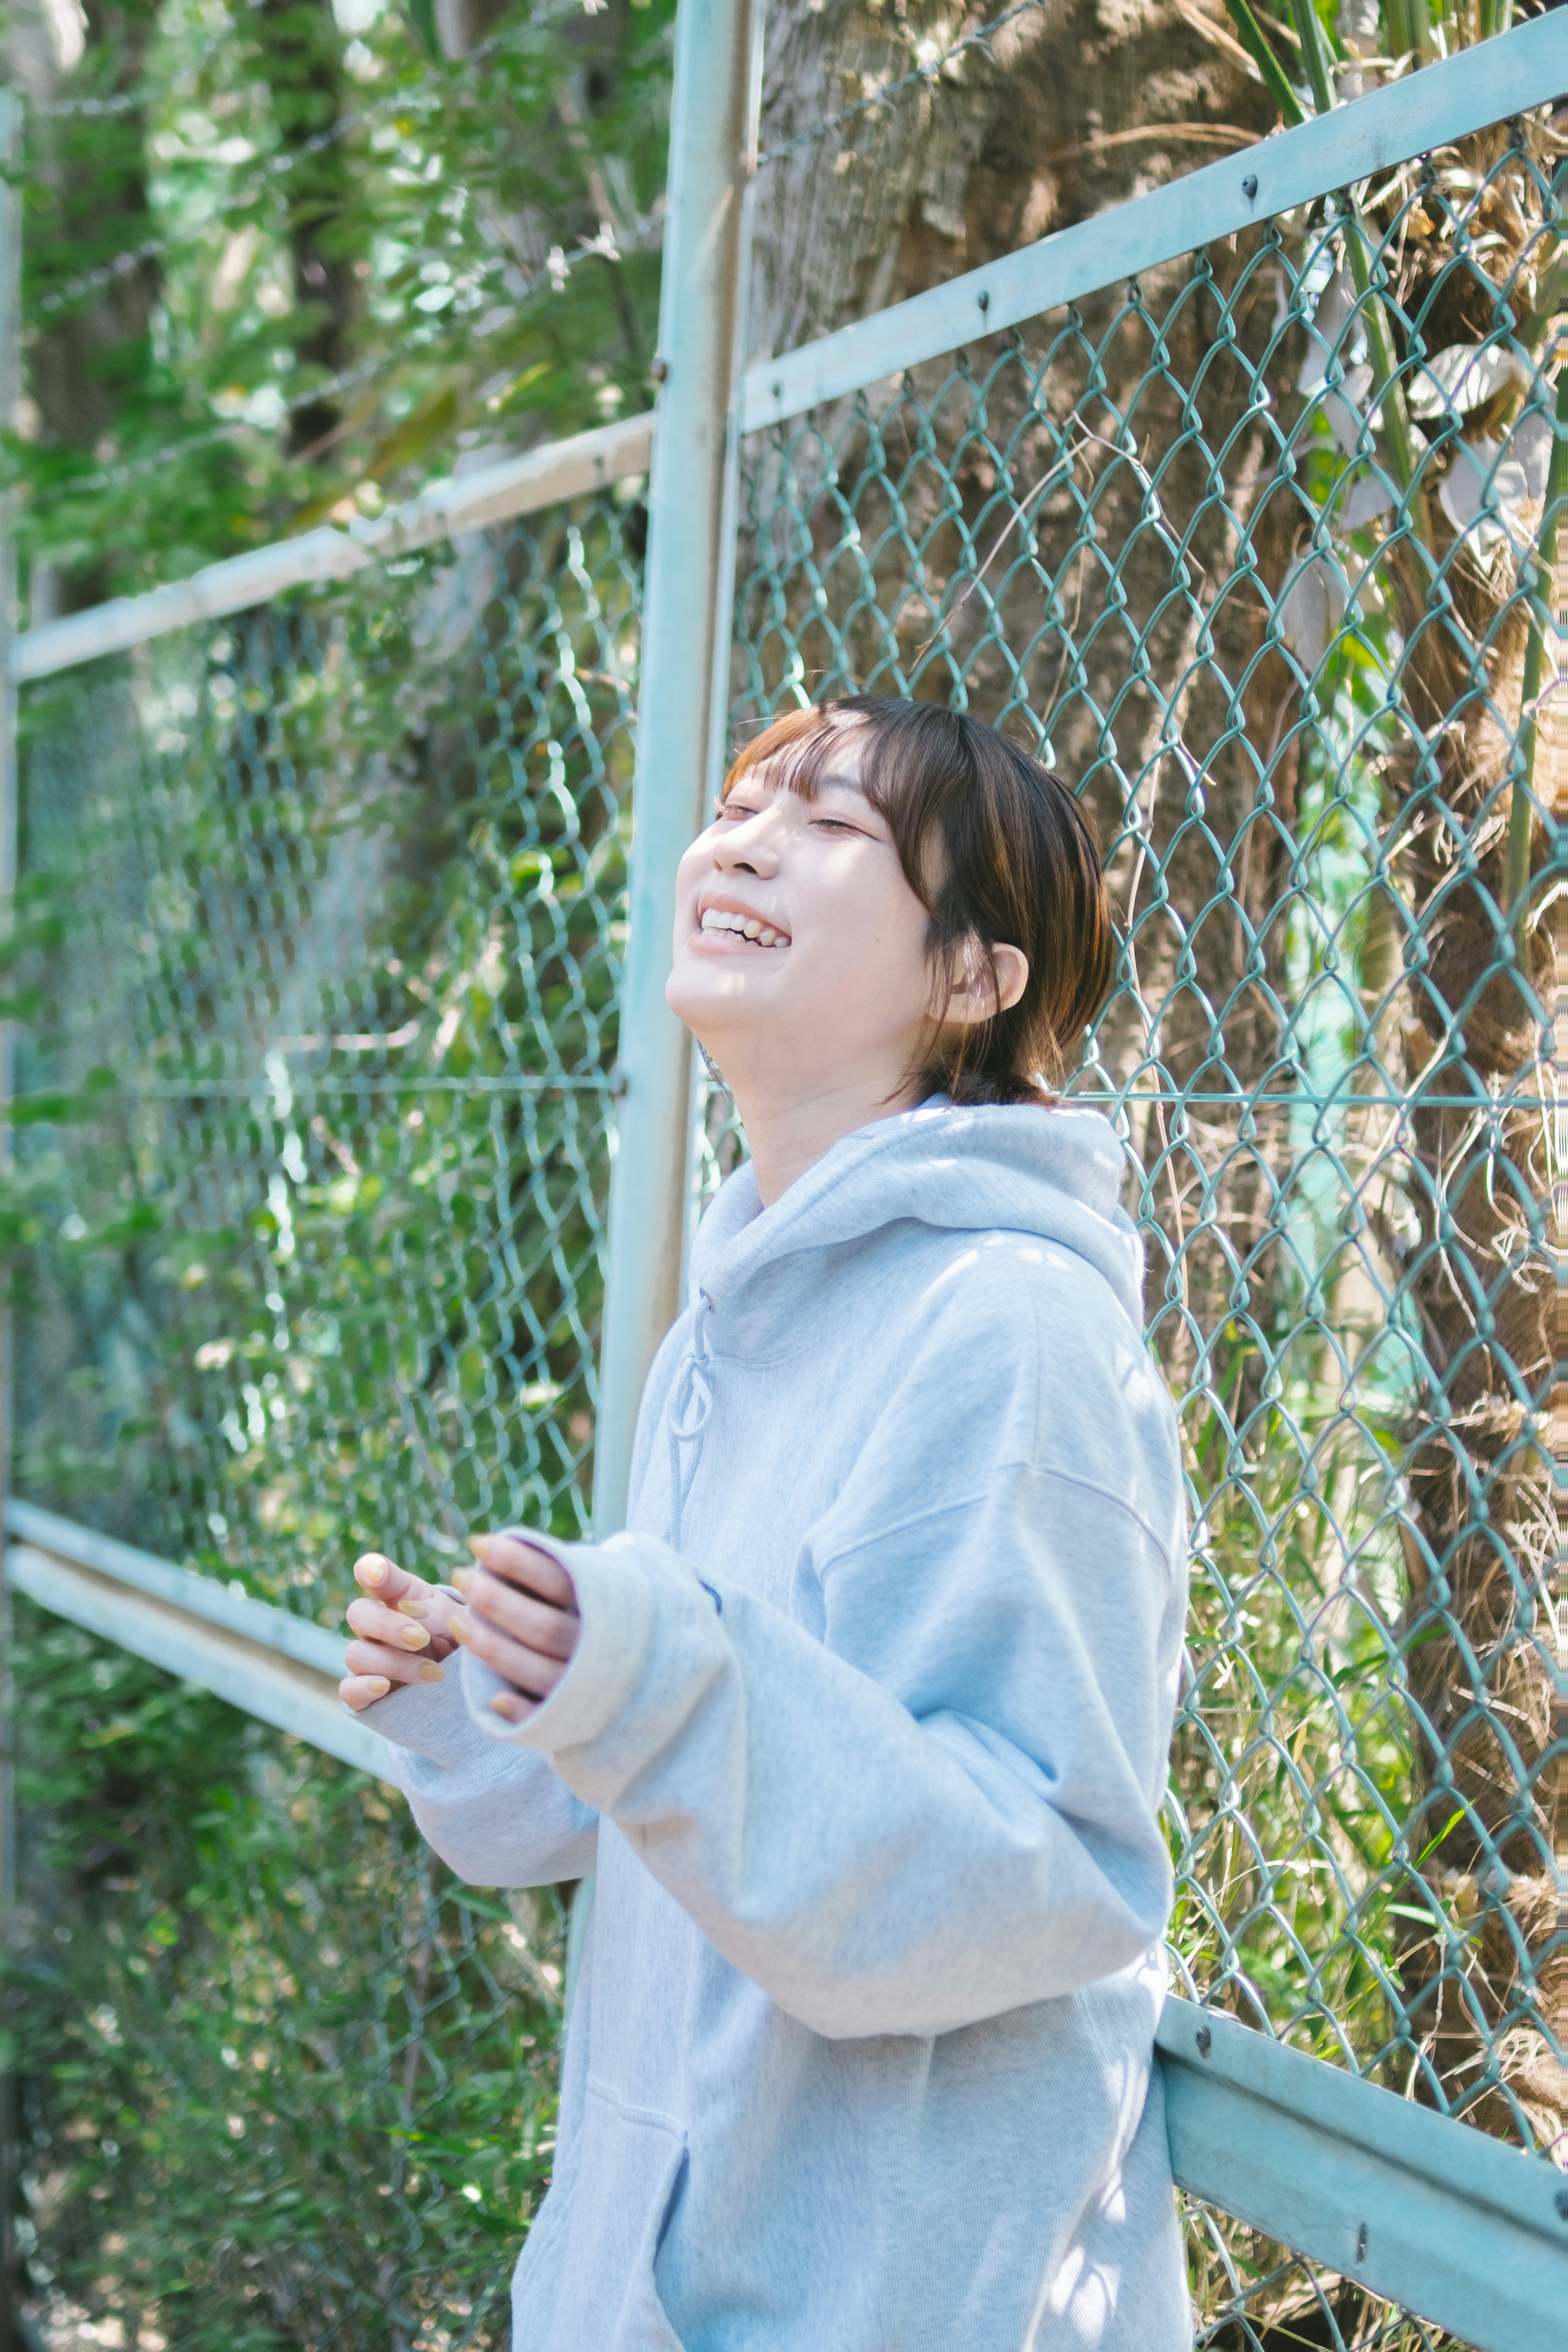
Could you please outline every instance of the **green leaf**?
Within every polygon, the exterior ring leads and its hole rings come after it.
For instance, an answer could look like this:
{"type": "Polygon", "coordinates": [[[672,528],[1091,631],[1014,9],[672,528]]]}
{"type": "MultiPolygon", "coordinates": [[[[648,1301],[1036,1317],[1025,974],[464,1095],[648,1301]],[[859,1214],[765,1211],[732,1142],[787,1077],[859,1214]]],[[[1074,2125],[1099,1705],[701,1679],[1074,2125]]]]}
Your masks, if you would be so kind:
{"type": "Polygon", "coordinates": [[[66,940],[66,926],[63,915],[47,908],[14,921],[0,941],[0,969],[5,969],[29,952],[60,947],[66,940]]]}
{"type": "Polygon", "coordinates": [[[433,60],[439,61],[442,54],[435,23],[434,0],[405,0],[406,15],[421,43],[433,60]]]}
{"type": "Polygon", "coordinates": [[[1419,1867],[1445,1840],[1455,1827],[1466,1819],[1466,1810],[1462,1805],[1450,1817],[1440,1831],[1434,1836],[1415,1859],[1415,1866],[1419,1867]]]}
{"type": "Polygon", "coordinates": [[[61,1091],[46,1091],[15,1098],[5,1109],[13,1126],[23,1127],[43,1124],[62,1125],[73,1122],[84,1116],[84,1105],[79,1096],[61,1091]]]}
{"type": "Polygon", "coordinates": [[[118,1081],[114,1072],[103,1065],[89,1070],[76,1091],[51,1089],[18,1097],[0,1109],[0,1115],[19,1127],[43,1124],[62,1125],[92,1116],[95,1100],[116,1087],[118,1081]]]}
{"type": "Polygon", "coordinates": [[[1258,67],[1260,73],[1286,124],[1292,127],[1308,120],[1307,113],[1254,15],[1248,0],[1226,0],[1226,5],[1241,42],[1258,67]]]}
{"type": "Polygon", "coordinates": [[[132,1247],[162,1229],[162,1213],[153,1202],[142,1202],[134,1204],[122,1213],[81,1235],[68,1246],[79,1252],[95,1249],[132,1247]]]}

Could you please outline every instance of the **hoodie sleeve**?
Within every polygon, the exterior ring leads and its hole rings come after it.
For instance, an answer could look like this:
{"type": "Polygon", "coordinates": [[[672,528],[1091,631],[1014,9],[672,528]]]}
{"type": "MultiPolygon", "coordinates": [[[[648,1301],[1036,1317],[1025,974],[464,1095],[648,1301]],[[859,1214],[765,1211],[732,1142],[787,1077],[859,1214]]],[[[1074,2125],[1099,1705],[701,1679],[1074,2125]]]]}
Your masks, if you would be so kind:
{"type": "Polygon", "coordinates": [[[963,1355],[940,1329],[899,1388],[835,1510],[806,1548],[792,1614],[762,1601],[645,1535],[617,1536],[600,1548],[551,1545],[575,1580],[584,1629],[570,1668],[547,1702],[509,1734],[485,1704],[497,1683],[470,1655],[461,1667],[471,1706],[510,1744],[546,1757],[582,1801],[608,1816],[714,1945],[784,2009],[823,2035],[933,2034],[1075,1989],[1135,1961],[1163,1932],[1172,1890],[1159,1817],[1184,1608],[1173,1434],[1168,1402],[1140,1344],[1094,1350],[1100,1381],[1083,1377],[1083,1354],[1042,1397],[1040,1333],[1016,1299],[1008,1315],[969,1337],[963,1355]],[[940,1443],[955,1433],[949,1492],[931,1507],[910,1509],[911,1449],[940,1443]]]}
{"type": "Polygon", "coordinates": [[[360,1719],[392,1743],[394,1769],[423,1835],[440,1856],[467,1884],[488,1886],[541,1886],[590,1874],[595,1868],[597,1814],[563,1784],[542,1754],[494,1745],[479,1731],[464,1704],[458,1675],[450,1671],[443,1683],[404,1685],[361,1713],[360,1719]]]}

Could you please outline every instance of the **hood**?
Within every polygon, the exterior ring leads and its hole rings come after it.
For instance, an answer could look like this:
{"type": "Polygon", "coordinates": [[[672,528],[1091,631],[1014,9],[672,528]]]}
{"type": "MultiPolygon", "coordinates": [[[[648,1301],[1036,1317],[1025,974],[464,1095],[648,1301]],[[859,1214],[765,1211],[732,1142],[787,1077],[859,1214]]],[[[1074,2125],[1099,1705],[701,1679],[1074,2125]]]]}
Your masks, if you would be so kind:
{"type": "Polygon", "coordinates": [[[1142,1328],[1143,1244],[1117,1197],[1129,1159],[1110,1125],[1100,1113],[1072,1108],[955,1107],[937,1102],[872,1124],[843,1138],[771,1206],[763,1209],[749,1161],[725,1181],[701,1222],[691,1258],[691,1296],[721,1306],[764,1267],[795,1252],[841,1244],[903,1220],[958,1232],[999,1230],[1036,1234],[1072,1252],[1101,1274],[1136,1328],[1142,1328]]]}

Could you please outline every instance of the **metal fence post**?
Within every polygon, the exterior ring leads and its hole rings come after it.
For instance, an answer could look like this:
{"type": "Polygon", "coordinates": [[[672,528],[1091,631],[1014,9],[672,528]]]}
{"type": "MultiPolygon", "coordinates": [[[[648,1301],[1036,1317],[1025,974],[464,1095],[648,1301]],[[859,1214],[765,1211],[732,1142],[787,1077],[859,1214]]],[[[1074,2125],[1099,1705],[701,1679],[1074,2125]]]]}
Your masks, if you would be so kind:
{"type": "MultiPolygon", "coordinates": [[[[0,909],[9,916],[17,871],[16,704],[10,667],[11,646],[16,630],[16,566],[10,497],[0,498],[0,909]]],[[[19,345],[21,207],[8,176],[20,145],[20,103],[11,91],[0,91],[0,424],[9,427],[21,388],[19,345]]],[[[16,1820],[13,1751],[11,1601],[5,1570],[5,1537],[0,1531],[0,1956],[9,1959],[14,1941],[17,1894],[16,1820]]],[[[26,2340],[20,2309],[16,2234],[19,2148],[16,2081],[8,2055],[0,2058],[0,2352],[14,2352],[26,2340]]],[[[12,1423],[13,1337],[6,1268],[0,1264],[0,1528],[9,1490],[12,1423]]],[[[8,1171],[10,1156],[7,1111],[13,1089],[14,1028],[10,1020],[0,1020],[0,1180],[8,1171]]],[[[14,1995],[7,1985],[0,2000],[0,2021],[9,2024],[14,1995]]]]}
{"type": "Polygon", "coordinates": [[[637,1404],[652,1355],[679,1308],[693,1122],[691,1041],[665,1003],[677,865],[717,786],[723,752],[723,682],[728,664],[740,324],[760,78],[763,0],[679,0],[661,296],[659,392],[650,483],[626,969],[621,1012],[618,1114],[611,1188],[594,1499],[595,1533],[601,1539],[623,1524],[637,1404]]]}

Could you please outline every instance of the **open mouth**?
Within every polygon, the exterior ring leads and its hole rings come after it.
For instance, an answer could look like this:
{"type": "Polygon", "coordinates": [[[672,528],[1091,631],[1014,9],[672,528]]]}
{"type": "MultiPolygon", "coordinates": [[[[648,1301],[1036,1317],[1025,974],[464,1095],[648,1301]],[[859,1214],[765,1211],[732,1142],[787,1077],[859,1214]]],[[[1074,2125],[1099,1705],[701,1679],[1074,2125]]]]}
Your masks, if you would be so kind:
{"type": "Polygon", "coordinates": [[[706,936],[729,935],[740,942],[750,942],[764,949],[788,948],[791,935],[742,910],[711,906],[702,911],[699,929],[706,936]]]}

